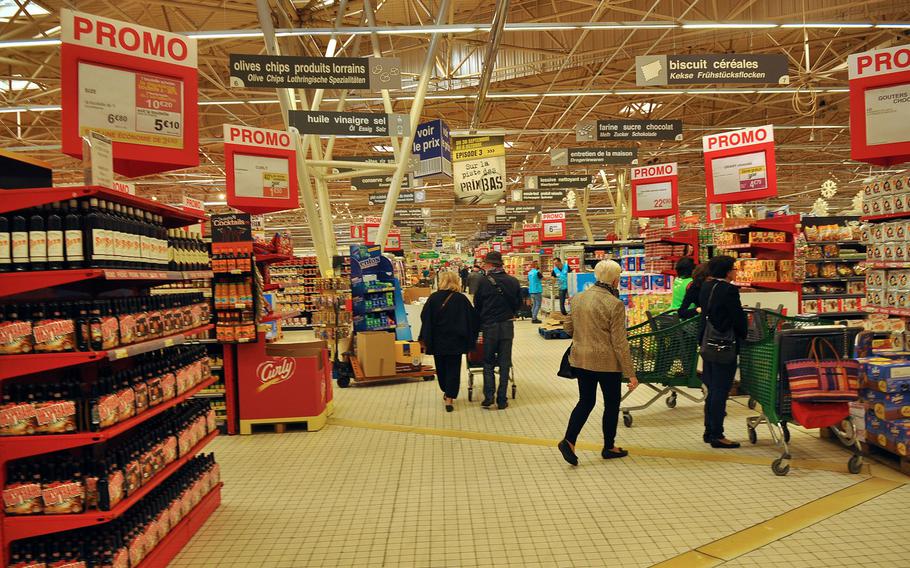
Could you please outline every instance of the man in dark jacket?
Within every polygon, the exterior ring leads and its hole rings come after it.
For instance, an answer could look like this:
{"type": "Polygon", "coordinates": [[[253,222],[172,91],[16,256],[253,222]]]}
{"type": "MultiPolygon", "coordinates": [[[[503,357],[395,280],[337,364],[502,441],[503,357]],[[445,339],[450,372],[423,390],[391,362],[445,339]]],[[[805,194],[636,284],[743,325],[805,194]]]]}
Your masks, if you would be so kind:
{"type": "Polygon", "coordinates": [[[521,286],[517,279],[505,273],[501,253],[492,250],[485,257],[486,276],[480,280],[474,299],[474,304],[480,317],[484,349],[484,398],[482,406],[491,410],[495,390],[497,407],[501,410],[508,407],[507,394],[509,378],[512,362],[511,358],[514,335],[514,319],[521,303],[521,286]],[[498,389],[495,389],[495,366],[499,366],[500,381],[498,389]]]}

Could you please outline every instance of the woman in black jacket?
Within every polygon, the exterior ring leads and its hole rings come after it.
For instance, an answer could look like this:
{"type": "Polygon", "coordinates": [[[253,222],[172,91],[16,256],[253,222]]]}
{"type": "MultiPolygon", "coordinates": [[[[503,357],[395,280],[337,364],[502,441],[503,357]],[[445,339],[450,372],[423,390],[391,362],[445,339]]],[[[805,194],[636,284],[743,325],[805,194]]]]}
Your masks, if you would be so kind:
{"type": "Polygon", "coordinates": [[[708,275],[708,264],[700,264],[694,270],[692,274],[692,280],[686,290],[681,306],[678,310],[678,314],[682,320],[687,320],[696,316],[700,313],[701,309],[699,303],[700,291],[708,275]]]}
{"type": "Polygon", "coordinates": [[[443,392],[444,403],[447,412],[453,412],[460,386],[462,355],[474,349],[479,331],[479,318],[473,305],[461,292],[461,284],[458,274],[454,272],[442,272],[439,279],[438,290],[430,295],[421,313],[421,328],[419,339],[426,349],[426,353],[433,355],[440,388],[443,392]]]}
{"type": "MultiPolygon", "coordinates": [[[[701,332],[703,336],[706,316],[711,322],[717,332],[724,333],[732,329],[737,340],[745,339],[747,332],[747,320],[741,302],[738,288],[730,282],[735,278],[735,260],[728,256],[717,256],[708,261],[708,271],[710,278],[701,287],[698,305],[702,307],[702,321],[701,332]]],[[[727,364],[712,362],[703,359],[702,381],[707,388],[707,397],[705,403],[705,432],[702,440],[715,448],[738,448],[740,444],[726,438],[724,434],[724,423],[726,404],[736,371],[737,365],[736,361],[727,364]]]]}

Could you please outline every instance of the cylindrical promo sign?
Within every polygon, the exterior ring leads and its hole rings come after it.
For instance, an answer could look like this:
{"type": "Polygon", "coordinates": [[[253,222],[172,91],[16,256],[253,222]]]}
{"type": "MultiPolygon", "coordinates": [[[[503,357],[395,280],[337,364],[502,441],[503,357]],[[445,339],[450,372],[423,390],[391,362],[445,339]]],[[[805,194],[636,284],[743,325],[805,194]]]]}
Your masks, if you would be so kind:
{"type": "Polygon", "coordinates": [[[667,217],[678,213],[678,171],[677,162],[667,164],[657,164],[635,167],[631,171],[632,201],[633,217],[667,217]]]}

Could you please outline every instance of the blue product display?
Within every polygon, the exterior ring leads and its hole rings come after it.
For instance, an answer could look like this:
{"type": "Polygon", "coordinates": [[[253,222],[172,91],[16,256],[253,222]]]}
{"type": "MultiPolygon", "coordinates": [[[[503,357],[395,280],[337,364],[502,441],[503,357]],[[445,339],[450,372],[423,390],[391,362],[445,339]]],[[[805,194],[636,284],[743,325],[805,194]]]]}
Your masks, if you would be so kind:
{"type": "Polygon", "coordinates": [[[400,285],[394,274],[391,262],[381,254],[381,246],[351,245],[351,283],[354,329],[361,332],[366,331],[395,330],[397,340],[410,340],[412,336],[404,306],[400,285]]]}

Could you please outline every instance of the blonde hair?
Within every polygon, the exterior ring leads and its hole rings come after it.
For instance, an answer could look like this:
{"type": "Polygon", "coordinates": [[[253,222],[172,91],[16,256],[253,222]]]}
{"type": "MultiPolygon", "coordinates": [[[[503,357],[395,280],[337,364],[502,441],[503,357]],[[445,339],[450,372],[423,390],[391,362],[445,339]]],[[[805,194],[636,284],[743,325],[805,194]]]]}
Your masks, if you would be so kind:
{"type": "Polygon", "coordinates": [[[460,292],[462,289],[460,277],[457,273],[450,271],[439,272],[438,290],[445,290],[457,292],[460,292]]]}
{"type": "Polygon", "coordinates": [[[607,284],[614,285],[617,281],[622,273],[622,269],[619,264],[611,260],[602,260],[596,264],[594,270],[597,281],[607,284]]]}

